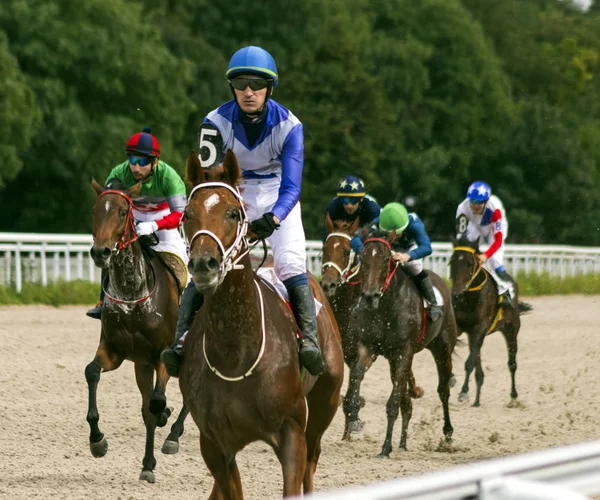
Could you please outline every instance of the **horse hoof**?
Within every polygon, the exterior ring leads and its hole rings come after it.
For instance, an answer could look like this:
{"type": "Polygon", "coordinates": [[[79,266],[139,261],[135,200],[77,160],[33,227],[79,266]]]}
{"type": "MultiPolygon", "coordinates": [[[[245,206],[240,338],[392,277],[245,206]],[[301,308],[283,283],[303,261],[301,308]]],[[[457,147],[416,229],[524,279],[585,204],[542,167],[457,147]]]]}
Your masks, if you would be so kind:
{"type": "Polygon", "coordinates": [[[359,420],[351,422],[348,425],[348,434],[350,439],[358,439],[362,437],[362,433],[364,426],[364,422],[363,422],[359,420]]]}
{"type": "Polygon", "coordinates": [[[160,451],[164,454],[177,454],[179,451],[179,444],[177,441],[165,440],[165,441],[160,451]]]}
{"type": "Polygon", "coordinates": [[[452,375],[448,383],[449,388],[453,388],[456,385],[457,381],[455,376],[453,375],[452,375]]]}
{"type": "Polygon", "coordinates": [[[424,391],[421,387],[417,386],[415,386],[414,391],[411,392],[411,397],[414,399],[419,399],[423,397],[424,395],[424,391]]]}
{"type": "Polygon", "coordinates": [[[458,401],[460,402],[464,402],[468,401],[469,398],[468,393],[462,392],[461,392],[458,397],[458,401]]]}
{"type": "Polygon", "coordinates": [[[166,398],[167,397],[164,396],[160,397],[154,397],[150,400],[149,407],[150,412],[155,415],[161,415],[163,411],[166,407],[166,398]]]}
{"type": "Polygon", "coordinates": [[[143,470],[140,475],[139,480],[147,481],[149,483],[155,483],[155,476],[153,472],[148,470],[143,470]]]}
{"type": "Polygon", "coordinates": [[[107,452],[108,448],[108,444],[107,439],[103,437],[101,441],[94,443],[90,442],[90,448],[91,452],[94,457],[99,458],[105,456],[107,452]]]}
{"type": "Polygon", "coordinates": [[[376,458],[383,459],[390,459],[389,453],[386,453],[382,452],[377,455],[376,454],[376,458]]]}
{"type": "Polygon", "coordinates": [[[163,427],[167,424],[168,420],[172,413],[173,409],[172,407],[166,407],[157,419],[157,426],[159,427],[163,427]]]}
{"type": "Polygon", "coordinates": [[[479,401],[477,401],[473,403],[472,407],[480,407],[480,405],[479,401]]]}

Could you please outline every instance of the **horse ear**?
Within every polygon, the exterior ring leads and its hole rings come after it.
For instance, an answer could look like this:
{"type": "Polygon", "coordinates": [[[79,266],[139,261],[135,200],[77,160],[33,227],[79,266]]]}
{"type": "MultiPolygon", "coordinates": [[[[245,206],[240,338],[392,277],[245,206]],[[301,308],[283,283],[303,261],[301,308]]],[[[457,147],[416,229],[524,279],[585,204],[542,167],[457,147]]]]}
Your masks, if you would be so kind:
{"type": "Polygon", "coordinates": [[[333,232],[334,230],[334,225],[329,213],[326,213],[325,225],[326,227],[326,233],[329,234],[333,232]]]}
{"type": "Polygon", "coordinates": [[[200,161],[197,154],[195,150],[191,150],[189,154],[186,161],[185,177],[185,181],[193,186],[200,184],[204,179],[204,172],[201,166],[200,161]]]}
{"type": "Polygon", "coordinates": [[[240,169],[235,155],[231,149],[229,149],[226,154],[223,162],[225,178],[226,182],[233,186],[237,185],[240,174],[240,169]]]}
{"type": "Polygon", "coordinates": [[[138,196],[141,190],[142,186],[142,182],[140,181],[134,185],[129,189],[127,193],[130,198],[134,198],[138,196]]]}
{"type": "Polygon", "coordinates": [[[91,188],[95,191],[98,196],[103,192],[104,188],[94,179],[92,179],[91,188]]]}

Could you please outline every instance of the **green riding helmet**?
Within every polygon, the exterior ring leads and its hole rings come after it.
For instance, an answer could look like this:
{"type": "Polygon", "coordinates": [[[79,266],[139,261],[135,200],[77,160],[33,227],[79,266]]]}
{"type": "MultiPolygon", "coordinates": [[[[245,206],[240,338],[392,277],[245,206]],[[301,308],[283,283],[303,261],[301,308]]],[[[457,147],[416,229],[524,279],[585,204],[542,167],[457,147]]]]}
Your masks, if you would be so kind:
{"type": "Polygon", "coordinates": [[[398,234],[402,233],[405,230],[409,223],[409,219],[407,210],[405,206],[397,202],[387,203],[382,210],[379,219],[379,228],[383,231],[387,232],[394,231],[398,234]]]}

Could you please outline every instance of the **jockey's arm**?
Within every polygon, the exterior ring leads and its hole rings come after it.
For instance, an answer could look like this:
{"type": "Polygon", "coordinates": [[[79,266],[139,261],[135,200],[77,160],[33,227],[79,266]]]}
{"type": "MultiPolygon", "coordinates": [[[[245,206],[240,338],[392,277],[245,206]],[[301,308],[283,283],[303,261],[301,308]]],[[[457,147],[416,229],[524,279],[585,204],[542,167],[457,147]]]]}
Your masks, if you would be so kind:
{"type": "Polygon", "coordinates": [[[304,155],[303,134],[302,124],[297,124],[290,132],[287,136],[284,143],[281,155],[282,169],[282,175],[278,198],[272,210],[273,214],[280,221],[284,220],[298,202],[300,196],[304,155]]]}
{"type": "Polygon", "coordinates": [[[492,231],[494,238],[493,242],[488,249],[484,254],[488,259],[501,247],[503,243],[502,222],[502,214],[500,210],[496,209],[493,214],[491,220],[492,227],[492,231]]]}
{"type": "Polygon", "coordinates": [[[413,238],[418,247],[408,253],[411,261],[421,259],[431,254],[432,250],[430,239],[421,220],[417,218],[412,220],[407,229],[411,232],[413,238]]]}
{"type": "Polygon", "coordinates": [[[170,174],[169,178],[165,186],[165,190],[164,194],[170,209],[170,213],[161,219],[156,221],[159,230],[168,229],[175,229],[179,227],[186,204],[186,194],[185,185],[183,181],[174,170],[168,174],[170,174]]]}

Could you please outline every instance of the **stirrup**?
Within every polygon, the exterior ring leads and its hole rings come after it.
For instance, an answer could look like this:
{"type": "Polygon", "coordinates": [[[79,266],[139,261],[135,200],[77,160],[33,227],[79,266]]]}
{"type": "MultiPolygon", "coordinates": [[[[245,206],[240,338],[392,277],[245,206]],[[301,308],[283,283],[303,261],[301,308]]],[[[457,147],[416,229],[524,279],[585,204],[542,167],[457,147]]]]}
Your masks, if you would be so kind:
{"type": "Polygon", "coordinates": [[[94,308],[88,310],[86,313],[87,316],[94,319],[101,319],[102,308],[103,302],[101,301],[99,302],[98,302],[94,308]]]}

